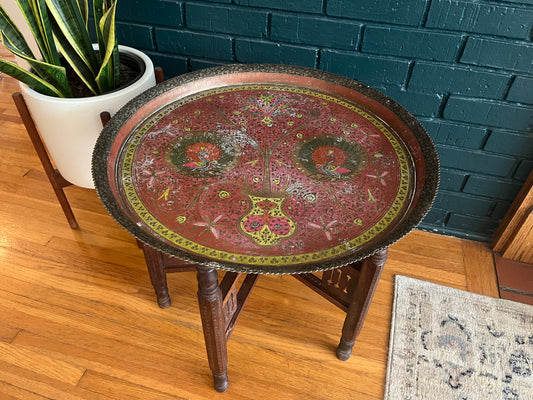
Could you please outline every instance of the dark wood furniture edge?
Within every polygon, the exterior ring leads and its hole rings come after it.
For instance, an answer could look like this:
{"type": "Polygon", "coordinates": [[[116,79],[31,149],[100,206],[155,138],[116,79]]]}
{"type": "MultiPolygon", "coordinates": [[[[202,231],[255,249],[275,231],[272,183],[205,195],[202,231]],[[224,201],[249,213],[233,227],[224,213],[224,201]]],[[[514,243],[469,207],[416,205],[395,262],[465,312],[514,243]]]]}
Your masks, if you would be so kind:
{"type": "Polygon", "coordinates": [[[527,178],[496,230],[494,234],[490,245],[494,252],[499,253],[503,253],[507,248],[512,239],[513,234],[520,227],[520,223],[525,217],[530,206],[531,201],[524,203],[527,198],[531,198],[533,183],[533,171],[531,171],[527,178]]]}

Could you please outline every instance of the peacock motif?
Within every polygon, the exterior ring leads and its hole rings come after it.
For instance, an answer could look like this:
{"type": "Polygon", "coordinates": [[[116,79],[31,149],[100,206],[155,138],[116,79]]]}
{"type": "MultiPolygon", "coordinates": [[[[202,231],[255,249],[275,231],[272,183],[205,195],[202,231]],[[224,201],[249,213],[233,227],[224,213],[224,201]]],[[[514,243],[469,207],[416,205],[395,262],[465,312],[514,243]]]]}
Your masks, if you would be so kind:
{"type": "Polygon", "coordinates": [[[190,146],[186,150],[186,154],[189,162],[182,165],[187,168],[191,168],[194,170],[202,172],[208,171],[217,161],[221,153],[220,149],[213,144],[209,143],[201,142],[203,143],[196,143],[190,146]]]}

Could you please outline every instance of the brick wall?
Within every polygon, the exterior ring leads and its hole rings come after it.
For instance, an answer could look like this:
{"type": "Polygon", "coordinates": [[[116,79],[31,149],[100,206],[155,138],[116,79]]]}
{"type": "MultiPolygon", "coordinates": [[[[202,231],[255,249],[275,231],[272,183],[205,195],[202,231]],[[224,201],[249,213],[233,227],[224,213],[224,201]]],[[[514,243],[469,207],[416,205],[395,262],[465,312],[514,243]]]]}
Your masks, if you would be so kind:
{"type": "Polygon", "coordinates": [[[208,1],[120,0],[117,18],[119,41],[146,51],[165,71],[167,77],[206,67],[228,63],[285,63],[317,68],[354,78],[379,89],[402,104],[419,118],[437,145],[442,165],[441,186],[434,206],[421,225],[425,229],[477,240],[488,240],[533,166],[533,0],[313,0],[214,0],[208,1]]]}

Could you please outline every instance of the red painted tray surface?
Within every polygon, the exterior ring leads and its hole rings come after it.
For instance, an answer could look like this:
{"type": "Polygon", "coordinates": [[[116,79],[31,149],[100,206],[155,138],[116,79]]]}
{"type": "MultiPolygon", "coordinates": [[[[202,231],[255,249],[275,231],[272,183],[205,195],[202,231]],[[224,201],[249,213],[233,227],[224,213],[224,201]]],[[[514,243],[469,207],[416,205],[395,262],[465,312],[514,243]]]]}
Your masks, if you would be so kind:
{"type": "MultiPolygon", "coordinates": [[[[197,262],[211,263],[220,268],[251,272],[290,273],[337,267],[361,258],[389,244],[416,224],[407,219],[419,203],[421,192],[430,190],[431,201],[437,184],[427,187],[427,150],[435,158],[433,146],[420,145],[420,135],[428,136],[420,128],[417,133],[389,106],[394,103],[385,98],[374,99],[358,90],[331,80],[291,73],[285,72],[239,71],[197,77],[158,89],[125,117],[119,115],[107,135],[111,136],[103,152],[108,161],[104,182],[95,173],[96,187],[104,185],[112,195],[102,197],[112,214],[120,214],[117,219],[137,237],[168,253],[197,262]]],[[[417,223],[428,208],[427,203],[422,213],[418,210],[417,223]]],[[[416,119],[409,124],[419,127],[416,119]]],[[[432,169],[439,167],[432,159],[432,169]]]]}

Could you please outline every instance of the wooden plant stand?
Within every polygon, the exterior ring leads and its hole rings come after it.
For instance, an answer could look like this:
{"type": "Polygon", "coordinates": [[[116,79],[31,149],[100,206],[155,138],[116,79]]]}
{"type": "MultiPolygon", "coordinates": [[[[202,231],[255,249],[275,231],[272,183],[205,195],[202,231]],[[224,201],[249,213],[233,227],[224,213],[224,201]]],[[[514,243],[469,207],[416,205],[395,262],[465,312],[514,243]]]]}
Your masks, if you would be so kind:
{"type": "MultiPolygon", "coordinates": [[[[35,150],[38,156],[49,181],[60,204],[64,214],[71,228],[75,229],[79,227],[78,223],[63,189],[73,184],[64,178],[59,171],[55,168],[53,163],[43,142],[33,119],[21,92],[16,92],[11,95],[35,150]]],[[[156,83],[161,83],[164,79],[164,75],[161,67],[154,68],[155,73],[156,83]]],[[[103,126],[109,121],[110,115],[107,111],[100,114],[103,126]]]]}

